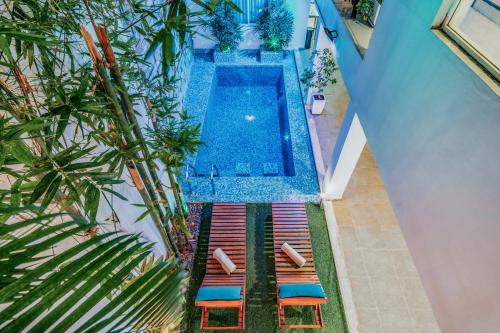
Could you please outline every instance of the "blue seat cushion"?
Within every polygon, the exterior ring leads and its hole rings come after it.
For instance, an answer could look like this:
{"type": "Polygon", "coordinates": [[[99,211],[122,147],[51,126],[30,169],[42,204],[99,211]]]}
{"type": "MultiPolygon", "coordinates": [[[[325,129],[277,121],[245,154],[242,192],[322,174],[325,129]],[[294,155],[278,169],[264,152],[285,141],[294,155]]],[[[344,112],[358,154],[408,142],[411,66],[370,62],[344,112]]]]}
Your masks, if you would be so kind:
{"type": "Polygon", "coordinates": [[[304,297],[310,297],[325,298],[326,296],[321,285],[319,284],[284,284],[279,286],[279,290],[280,298],[304,297]]]}
{"type": "Polygon", "coordinates": [[[203,287],[199,289],[196,299],[196,301],[224,300],[241,300],[241,287],[203,287]]]}

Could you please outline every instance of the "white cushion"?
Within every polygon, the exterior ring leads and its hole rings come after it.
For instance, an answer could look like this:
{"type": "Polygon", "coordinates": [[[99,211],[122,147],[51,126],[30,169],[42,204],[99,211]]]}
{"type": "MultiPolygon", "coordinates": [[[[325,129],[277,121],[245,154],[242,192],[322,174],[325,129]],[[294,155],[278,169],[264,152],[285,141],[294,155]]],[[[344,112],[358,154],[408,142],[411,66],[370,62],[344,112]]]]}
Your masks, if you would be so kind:
{"type": "Polygon", "coordinates": [[[305,265],[306,261],[306,259],[302,256],[292,247],[287,243],[285,242],[282,246],[281,248],[283,252],[284,252],[299,266],[297,267],[302,267],[305,265]]]}
{"type": "Polygon", "coordinates": [[[225,272],[229,275],[234,272],[237,268],[237,267],[233,262],[224,252],[221,248],[217,248],[213,253],[213,257],[220,263],[225,272]]]}

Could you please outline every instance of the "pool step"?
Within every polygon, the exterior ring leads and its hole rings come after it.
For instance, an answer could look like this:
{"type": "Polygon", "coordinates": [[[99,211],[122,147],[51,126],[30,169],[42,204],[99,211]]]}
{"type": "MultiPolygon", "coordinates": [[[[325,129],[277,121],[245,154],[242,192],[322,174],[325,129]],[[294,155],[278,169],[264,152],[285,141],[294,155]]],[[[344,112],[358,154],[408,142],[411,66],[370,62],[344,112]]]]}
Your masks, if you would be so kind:
{"type": "Polygon", "coordinates": [[[266,176],[278,176],[279,172],[279,169],[277,163],[263,163],[263,175],[266,176]]]}
{"type": "Polygon", "coordinates": [[[250,163],[236,163],[235,170],[236,176],[250,176],[250,163]]]}

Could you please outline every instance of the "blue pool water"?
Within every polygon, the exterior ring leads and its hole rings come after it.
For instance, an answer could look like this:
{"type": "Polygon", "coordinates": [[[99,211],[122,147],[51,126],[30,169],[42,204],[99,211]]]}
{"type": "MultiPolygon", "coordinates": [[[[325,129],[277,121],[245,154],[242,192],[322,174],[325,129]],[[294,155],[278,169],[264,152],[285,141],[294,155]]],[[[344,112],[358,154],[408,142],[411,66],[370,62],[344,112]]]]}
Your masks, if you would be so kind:
{"type": "Polygon", "coordinates": [[[185,95],[183,106],[194,124],[201,124],[201,138],[204,143],[195,154],[189,157],[181,172],[184,194],[189,202],[230,202],[319,201],[319,187],[313,158],[305,112],[293,53],[287,54],[280,63],[261,63],[256,53],[248,52],[240,53],[238,57],[229,63],[214,63],[212,56],[204,52],[195,54],[190,71],[190,77],[185,95]],[[217,167],[220,173],[211,179],[210,172],[212,164],[217,167]]]}
{"type": "Polygon", "coordinates": [[[212,84],[212,89],[202,129],[202,140],[204,144],[199,150],[196,158],[195,167],[199,174],[208,173],[212,164],[217,166],[220,176],[291,176],[295,174],[292,151],[282,66],[225,66],[216,68],[212,84]]]}

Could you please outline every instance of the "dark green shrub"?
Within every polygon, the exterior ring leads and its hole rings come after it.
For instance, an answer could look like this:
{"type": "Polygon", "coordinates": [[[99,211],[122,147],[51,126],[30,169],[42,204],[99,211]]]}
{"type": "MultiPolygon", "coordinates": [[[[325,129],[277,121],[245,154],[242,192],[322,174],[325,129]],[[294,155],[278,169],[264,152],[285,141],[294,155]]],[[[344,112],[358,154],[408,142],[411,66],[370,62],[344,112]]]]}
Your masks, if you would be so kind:
{"type": "Polygon", "coordinates": [[[356,5],[356,7],[359,19],[360,19],[364,22],[368,22],[369,19],[373,16],[374,12],[375,0],[360,0],[356,5]]]}
{"type": "Polygon", "coordinates": [[[294,28],[294,21],[293,14],[289,11],[281,0],[270,0],[269,5],[261,11],[257,21],[256,30],[260,37],[264,42],[265,48],[271,51],[280,50],[287,47],[293,36],[294,28]]]}
{"type": "Polygon", "coordinates": [[[208,25],[214,38],[219,42],[220,51],[232,51],[237,49],[239,44],[243,38],[240,24],[238,23],[235,11],[229,4],[224,1],[219,1],[216,6],[213,12],[211,13],[208,25]]]}

